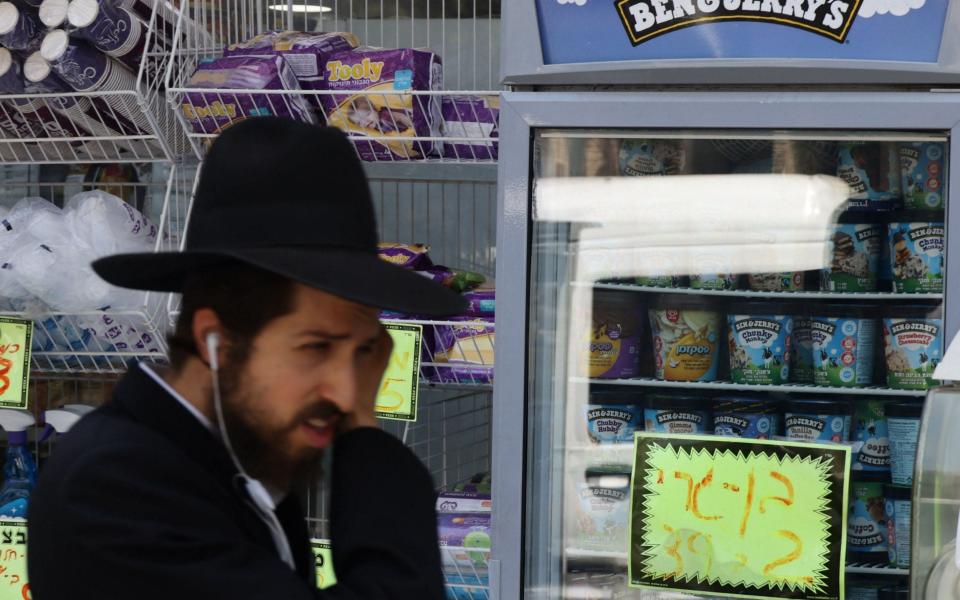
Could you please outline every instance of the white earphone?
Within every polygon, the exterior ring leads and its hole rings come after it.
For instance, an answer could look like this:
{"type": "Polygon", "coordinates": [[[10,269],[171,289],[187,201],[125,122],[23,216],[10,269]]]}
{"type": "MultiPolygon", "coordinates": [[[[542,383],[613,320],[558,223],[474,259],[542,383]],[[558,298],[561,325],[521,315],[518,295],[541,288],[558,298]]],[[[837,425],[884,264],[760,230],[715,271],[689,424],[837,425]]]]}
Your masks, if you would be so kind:
{"type": "Polygon", "coordinates": [[[219,345],[219,334],[216,332],[209,332],[205,339],[208,353],[210,366],[211,370],[215,372],[218,371],[218,358],[217,354],[219,345]]]}

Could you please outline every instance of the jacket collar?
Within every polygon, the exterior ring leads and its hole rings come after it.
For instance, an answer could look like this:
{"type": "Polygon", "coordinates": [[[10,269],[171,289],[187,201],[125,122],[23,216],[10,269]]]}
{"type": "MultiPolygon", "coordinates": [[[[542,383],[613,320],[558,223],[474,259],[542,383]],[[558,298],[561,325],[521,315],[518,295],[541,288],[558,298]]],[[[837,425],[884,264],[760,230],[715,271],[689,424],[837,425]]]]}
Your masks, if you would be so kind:
{"type": "MultiPolygon", "coordinates": [[[[135,363],[129,363],[127,373],[120,381],[114,393],[113,402],[117,407],[137,421],[164,436],[210,474],[214,481],[231,492],[243,509],[247,521],[254,521],[262,544],[272,549],[274,545],[267,529],[255,512],[244,500],[245,488],[235,485],[235,477],[238,472],[220,439],[156,382],[135,363]]],[[[276,513],[289,540],[299,574],[311,581],[314,576],[313,557],[309,550],[309,543],[301,507],[295,493],[291,493],[278,505],[276,513]]]]}

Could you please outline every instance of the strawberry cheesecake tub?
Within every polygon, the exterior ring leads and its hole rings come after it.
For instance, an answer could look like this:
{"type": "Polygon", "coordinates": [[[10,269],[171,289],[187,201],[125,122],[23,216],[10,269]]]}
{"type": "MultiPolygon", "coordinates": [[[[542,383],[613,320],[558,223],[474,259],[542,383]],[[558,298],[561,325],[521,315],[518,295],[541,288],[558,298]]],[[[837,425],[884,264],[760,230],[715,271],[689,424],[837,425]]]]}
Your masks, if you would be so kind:
{"type": "Polygon", "coordinates": [[[717,379],[720,334],[722,326],[722,317],[718,311],[704,309],[702,305],[665,296],[649,313],[654,350],[655,374],[658,379],[670,381],[713,381],[717,379]]]}
{"type": "Polygon", "coordinates": [[[943,324],[938,311],[927,307],[901,307],[896,313],[896,317],[883,318],[884,354],[887,386],[894,389],[917,390],[925,390],[938,384],[932,375],[943,354],[943,324]]]}

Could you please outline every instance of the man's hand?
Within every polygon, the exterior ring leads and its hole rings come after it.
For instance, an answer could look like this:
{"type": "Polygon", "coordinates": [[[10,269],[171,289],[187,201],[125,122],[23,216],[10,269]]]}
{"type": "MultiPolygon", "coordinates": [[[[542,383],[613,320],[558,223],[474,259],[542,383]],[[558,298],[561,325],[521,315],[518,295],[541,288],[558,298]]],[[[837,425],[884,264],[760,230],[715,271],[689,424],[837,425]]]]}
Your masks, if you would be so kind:
{"type": "Polygon", "coordinates": [[[381,325],[379,336],[374,344],[370,353],[364,359],[366,366],[356,370],[356,383],[355,388],[357,395],[354,412],[346,415],[341,422],[341,432],[349,431],[358,427],[379,427],[379,422],[375,416],[375,403],[386,368],[393,349],[393,340],[387,330],[381,325]]]}

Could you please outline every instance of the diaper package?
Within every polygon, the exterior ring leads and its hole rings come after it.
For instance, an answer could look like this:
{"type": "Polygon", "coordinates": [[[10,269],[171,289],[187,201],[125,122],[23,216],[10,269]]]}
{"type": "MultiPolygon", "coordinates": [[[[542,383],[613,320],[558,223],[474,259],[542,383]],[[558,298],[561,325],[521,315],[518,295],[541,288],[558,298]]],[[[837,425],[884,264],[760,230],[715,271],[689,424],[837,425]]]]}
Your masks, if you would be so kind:
{"type": "MultiPolygon", "coordinates": [[[[334,32],[268,31],[246,41],[228,46],[224,52],[224,56],[271,56],[280,55],[285,59],[303,90],[325,90],[325,68],[328,58],[335,53],[353,49],[359,45],[359,39],[351,33],[334,32]]],[[[309,95],[309,102],[319,108],[320,104],[319,96],[309,95]]]]}
{"type": "Polygon", "coordinates": [[[444,144],[443,157],[464,160],[485,160],[496,159],[498,155],[498,143],[489,138],[498,138],[499,100],[498,96],[454,96],[442,98],[441,108],[444,138],[452,138],[444,144]]]}
{"type": "Polygon", "coordinates": [[[187,92],[182,105],[183,114],[197,133],[218,133],[230,125],[245,118],[263,116],[277,116],[314,124],[315,119],[309,106],[301,95],[293,94],[275,95],[251,93],[229,93],[230,89],[301,90],[296,77],[284,57],[234,56],[201,63],[185,87],[224,90],[216,92],[187,92]]]}
{"type": "Polygon", "coordinates": [[[413,137],[438,138],[442,136],[440,96],[414,95],[407,92],[442,90],[442,66],[439,56],[428,50],[402,49],[359,48],[334,54],[326,61],[326,89],[339,93],[322,96],[321,103],[329,125],[342,129],[353,137],[361,159],[369,161],[417,159],[429,156],[441,156],[443,145],[440,141],[414,141],[413,137]]]}

